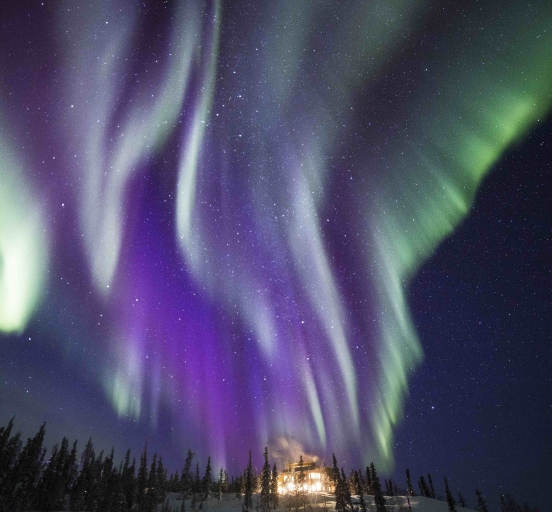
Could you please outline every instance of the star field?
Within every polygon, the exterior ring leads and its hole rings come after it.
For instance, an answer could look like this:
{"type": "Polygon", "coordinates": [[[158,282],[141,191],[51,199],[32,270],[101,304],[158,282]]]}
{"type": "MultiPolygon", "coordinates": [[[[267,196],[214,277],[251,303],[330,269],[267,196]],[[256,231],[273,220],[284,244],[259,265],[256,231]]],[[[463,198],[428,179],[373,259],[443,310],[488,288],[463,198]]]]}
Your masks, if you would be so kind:
{"type": "Polygon", "coordinates": [[[550,469],[528,444],[535,438],[549,455],[551,450],[543,425],[550,425],[550,218],[551,8],[545,3],[399,2],[146,2],[96,1],[5,3],[0,10],[0,331],[0,421],[16,414],[20,429],[31,432],[45,419],[52,434],[89,437],[122,450],[150,439],[155,450],[171,452],[177,465],[189,447],[238,472],[249,450],[291,443],[328,461],[333,451],[354,467],[374,461],[383,473],[402,475],[403,467],[450,472],[450,476],[483,487],[476,477],[498,471],[493,490],[512,481],[499,470],[509,458],[502,448],[515,445],[527,483],[550,469]]]}

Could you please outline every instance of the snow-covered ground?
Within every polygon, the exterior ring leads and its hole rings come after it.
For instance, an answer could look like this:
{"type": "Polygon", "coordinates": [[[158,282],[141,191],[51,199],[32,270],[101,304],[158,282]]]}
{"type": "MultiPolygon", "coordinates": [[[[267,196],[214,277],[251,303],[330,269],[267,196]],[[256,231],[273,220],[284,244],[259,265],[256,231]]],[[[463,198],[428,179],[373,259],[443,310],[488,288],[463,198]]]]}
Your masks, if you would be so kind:
{"type": "MultiPolygon", "coordinates": [[[[232,512],[241,511],[242,503],[232,494],[223,495],[220,501],[216,498],[211,498],[203,504],[203,511],[232,512]]],[[[447,502],[424,497],[416,496],[410,498],[411,510],[415,512],[448,512],[447,502]]],[[[306,506],[306,511],[334,512],[335,508],[335,498],[331,495],[311,495],[310,504],[306,506]]],[[[392,512],[409,512],[408,503],[406,497],[396,496],[398,497],[386,497],[387,511],[392,512]]],[[[167,497],[169,501],[171,512],[179,512],[182,501],[178,499],[178,493],[168,493],[167,497]]],[[[280,505],[276,512],[295,512],[287,506],[287,500],[284,495],[280,500],[280,505]]],[[[371,496],[365,496],[368,512],[375,512],[375,506],[371,496]]],[[[257,505],[260,498],[258,494],[254,494],[252,512],[257,512],[261,509],[257,505]]],[[[456,505],[457,512],[473,512],[474,509],[461,507],[456,505]]],[[[187,499],[185,505],[186,512],[192,512],[191,499],[187,499]]],[[[195,512],[199,512],[199,503],[197,503],[195,512]]],[[[353,502],[357,501],[353,496],[353,502]]]]}

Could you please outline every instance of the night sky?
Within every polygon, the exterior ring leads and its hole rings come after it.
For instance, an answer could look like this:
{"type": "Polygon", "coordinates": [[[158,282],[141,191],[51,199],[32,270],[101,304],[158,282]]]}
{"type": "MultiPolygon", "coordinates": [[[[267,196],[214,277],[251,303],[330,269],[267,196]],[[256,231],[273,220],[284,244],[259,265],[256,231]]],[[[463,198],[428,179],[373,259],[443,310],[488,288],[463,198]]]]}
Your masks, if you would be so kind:
{"type": "Polygon", "coordinates": [[[250,447],[259,461],[265,444],[283,460],[303,453],[328,461],[334,451],[347,469],[374,461],[381,475],[395,476],[402,485],[407,466],[415,478],[430,471],[441,495],[443,473],[473,507],[476,485],[492,504],[504,491],[545,510],[552,460],[552,10],[550,2],[272,1],[175,2],[77,1],[0,3],[0,424],[16,415],[16,427],[29,437],[46,420],[49,445],[66,435],[83,443],[91,435],[97,447],[140,450],[144,443],[161,453],[168,468],[180,468],[188,448],[237,474],[245,465],[250,447]]]}

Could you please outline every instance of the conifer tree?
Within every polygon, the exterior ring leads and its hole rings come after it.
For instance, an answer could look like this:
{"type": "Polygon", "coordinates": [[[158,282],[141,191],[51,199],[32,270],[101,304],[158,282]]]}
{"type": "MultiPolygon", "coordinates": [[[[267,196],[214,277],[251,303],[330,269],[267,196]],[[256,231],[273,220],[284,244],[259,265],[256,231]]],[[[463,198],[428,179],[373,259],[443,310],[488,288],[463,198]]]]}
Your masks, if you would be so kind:
{"type": "Polygon", "coordinates": [[[194,494],[201,493],[201,482],[199,470],[199,465],[197,461],[196,463],[196,469],[192,487],[193,491],[194,494]]]}
{"type": "MultiPolygon", "coordinates": [[[[365,481],[362,469],[359,468],[358,470],[355,470],[355,475],[357,475],[358,475],[358,479],[364,494],[365,490],[365,481]]],[[[355,476],[354,485],[355,493],[356,491],[356,476],[355,476]]]]}
{"type": "Polygon", "coordinates": [[[506,504],[504,495],[501,495],[500,497],[500,501],[501,507],[500,512],[518,512],[514,510],[513,510],[506,504]]]}
{"type": "Polygon", "coordinates": [[[268,449],[269,448],[265,447],[263,456],[264,460],[262,469],[261,474],[261,490],[260,494],[261,502],[261,509],[265,512],[269,510],[270,506],[270,490],[271,470],[270,465],[268,459],[268,449]]]}
{"type": "Polygon", "coordinates": [[[376,512],[386,512],[386,501],[381,490],[379,479],[373,462],[370,465],[370,470],[373,492],[374,490],[374,502],[376,506],[376,512]]]}
{"type": "Polygon", "coordinates": [[[278,476],[277,467],[274,463],[272,470],[270,486],[270,500],[274,509],[278,508],[279,503],[278,488],[278,476]]]}
{"type": "Polygon", "coordinates": [[[187,454],[184,467],[181,474],[180,481],[181,491],[183,500],[186,500],[192,490],[192,476],[191,471],[194,455],[195,455],[189,448],[187,454]]]}
{"type": "Polygon", "coordinates": [[[70,491],[74,484],[78,474],[77,457],[77,440],[75,440],[70,453],[63,468],[63,472],[64,478],[66,482],[66,494],[70,491]]]}
{"type": "Polygon", "coordinates": [[[50,458],[43,471],[42,478],[37,487],[37,496],[33,507],[45,512],[52,511],[56,508],[57,494],[57,477],[56,473],[58,454],[58,446],[56,445],[52,448],[50,458]]]}
{"type": "Polygon", "coordinates": [[[136,492],[136,501],[138,506],[138,510],[141,512],[145,509],[145,500],[147,483],[148,479],[147,458],[147,442],[140,457],[140,465],[138,470],[136,492]]]}
{"type": "Polygon", "coordinates": [[[456,512],[455,501],[448,485],[448,481],[446,477],[444,477],[445,489],[445,494],[449,512],[456,512]]]}
{"type": "Polygon", "coordinates": [[[81,468],[74,485],[70,493],[70,508],[73,510],[82,510],[84,507],[84,498],[91,488],[93,476],[93,467],[95,463],[95,453],[93,447],[92,439],[90,437],[81,456],[80,468],[81,468]]]}
{"type": "Polygon", "coordinates": [[[429,488],[426,483],[425,480],[424,476],[422,475],[419,480],[418,484],[420,488],[421,494],[422,496],[427,497],[431,497],[431,493],[429,488]]]}
{"type": "Polygon", "coordinates": [[[306,503],[305,496],[305,490],[306,474],[305,476],[303,457],[304,456],[300,455],[299,462],[299,471],[295,470],[296,476],[296,511],[301,507],[305,507],[306,503]]]}
{"type": "Polygon", "coordinates": [[[202,482],[203,500],[208,500],[212,484],[212,476],[210,456],[209,455],[208,459],[204,477],[202,482]]]}
{"type": "Polygon", "coordinates": [[[235,480],[234,484],[235,488],[236,496],[241,503],[242,494],[243,490],[243,480],[241,476],[238,476],[235,480]]]}
{"type": "Polygon", "coordinates": [[[366,505],[362,489],[362,484],[360,474],[360,472],[355,471],[355,493],[358,495],[359,499],[359,512],[367,512],[366,509],[366,505]]]}
{"type": "Polygon", "coordinates": [[[488,512],[488,510],[486,506],[486,502],[482,495],[481,491],[478,489],[476,489],[477,501],[477,508],[478,512],[488,512]]]}
{"type": "Polygon", "coordinates": [[[369,495],[373,495],[372,483],[371,476],[370,468],[368,465],[366,468],[366,494],[369,495]]]}
{"type": "Polygon", "coordinates": [[[105,512],[110,511],[117,507],[122,505],[124,501],[120,488],[120,484],[117,472],[113,465],[114,459],[114,448],[112,448],[109,456],[104,459],[97,474],[96,499],[95,504],[97,512],[105,512]]]}
{"type": "Polygon", "coordinates": [[[222,498],[222,494],[224,490],[225,482],[225,473],[223,467],[221,467],[219,472],[219,476],[217,490],[218,499],[219,503],[222,498]]]}
{"type": "Polygon", "coordinates": [[[343,488],[344,501],[347,509],[352,511],[353,510],[351,493],[349,488],[348,481],[345,477],[345,474],[343,468],[341,470],[341,480],[343,488]]]}
{"type": "Polygon", "coordinates": [[[40,473],[45,455],[45,451],[43,448],[43,443],[45,432],[45,423],[43,423],[38,432],[33,438],[29,438],[25,446],[22,450],[13,469],[14,479],[17,483],[13,493],[9,510],[24,510],[28,509],[30,504],[36,500],[36,492],[35,483],[40,473]]]}
{"type": "Polygon", "coordinates": [[[155,508],[157,504],[158,500],[157,491],[158,493],[157,478],[157,453],[154,453],[151,464],[147,479],[145,497],[143,510],[146,512],[152,512],[155,508]]]}
{"type": "Polygon", "coordinates": [[[466,506],[467,506],[464,498],[460,491],[458,491],[458,502],[461,507],[466,508],[466,506]]]}
{"type": "Polygon", "coordinates": [[[9,500],[13,493],[17,483],[15,474],[13,470],[17,461],[17,457],[21,449],[21,435],[18,431],[14,436],[10,437],[13,425],[13,418],[3,432],[4,438],[2,442],[3,447],[0,451],[0,510],[5,509],[9,500]]]}
{"type": "Polygon", "coordinates": [[[100,506],[99,502],[101,486],[101,477],[104,460],[103,449],[91,466],[88,481],[88,489],[84,497],[84,504],[85,510],[96,510],[100,506]]]}
{"type": "Polygon", "coordinates": [[[13,425],[15,417],[12,417],[6,427],[0,427],[0,454],[2,453],[10,438],[12,429],[13,429],[13,425]]]}
{"type": "Polygon", "coordinates": [[[336,504],[335,507],[336,512],[346,512],[346,500],[344,492],[344,484],[342,480],[340,471],[338,467],[336,458],[334,453],[332,456],[332,471],[334,483],[336,504]]]}
{"type": "Polygon", "coordinates": [[[245,474],[244,491],[244,506],[245,510],[249,510],[252,506],[253,482],[253,472],[251,454],[251,449],[249,455],[249,459],[245,474]]]}
{"type": "Polygon", "coordinates": [[[409,496],[413,496],[414,493],[413,492],[410,474],[408,467],[406,470],[406,478],[407,488],[407,492],[409,496]]]}
{"type": "Polygon", "coordinates": [[[162,457],[159,457],[157,467],[156,474],[157,496],[157,502],[164,502],[165,500],[167,488],[167,484],[166,471],[163,465],[162,457]]]}
{"type": "Polygon", "coordinates": [[[194,480],[194,497],[197,501],[196,493],[199,498],[199,510],[203,509],[204,496],[203,487],[203,480],[200,476],[199,469],[199,465],[196,461],[196,472],[194,480]]]}
{"type": "Polygon", "coordinates": [[[76,449],[77,442],[75,441],[69,453],[69,440],[64,436],[60,449],[55,445],[51,452],[51,456],[42,471],[42,476],[36,486],[36,496],[34,502],[34,507],[44,511],[53,510],[65,509],[66,493],[70,491],[77,472],[76,461],[77,450],[76,449]]]}
{"type": "Polygon", "coordinates": [[[135,459],[130,466],[130,457],[131,453],[129,448],[126,453],[121,475],[121,486],[124,499],[124,510],[130,512],[133,507],[135,496],[135,459]]]}
{"type": "Polygon", "coordinates": [[[428,472],[428,478],[430,494],[429,498],[430,497],[434,499],[436,498],[436,494],[431,476],[428,472]]]}

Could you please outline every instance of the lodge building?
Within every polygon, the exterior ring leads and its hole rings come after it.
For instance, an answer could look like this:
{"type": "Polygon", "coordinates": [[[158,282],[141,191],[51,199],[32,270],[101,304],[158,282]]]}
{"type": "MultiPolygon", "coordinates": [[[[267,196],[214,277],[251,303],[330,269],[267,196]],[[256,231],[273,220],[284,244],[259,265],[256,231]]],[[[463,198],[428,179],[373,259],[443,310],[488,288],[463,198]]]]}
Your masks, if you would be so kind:
{"type": "Polygon", "coordinates": [[[299,462],[295,463],[288,463],[286,467],[278,476],[278,492],[281,494],[288,494],[298,491],[298,481],[299,475],[302,469],[304,475],[303,490],[308,494],[317,492],[326,493],[334,492],[334,483],[332,477],[333,468],[329,467],[319,467],[314,461],[303,461],[302,467],[299,462]]]}

